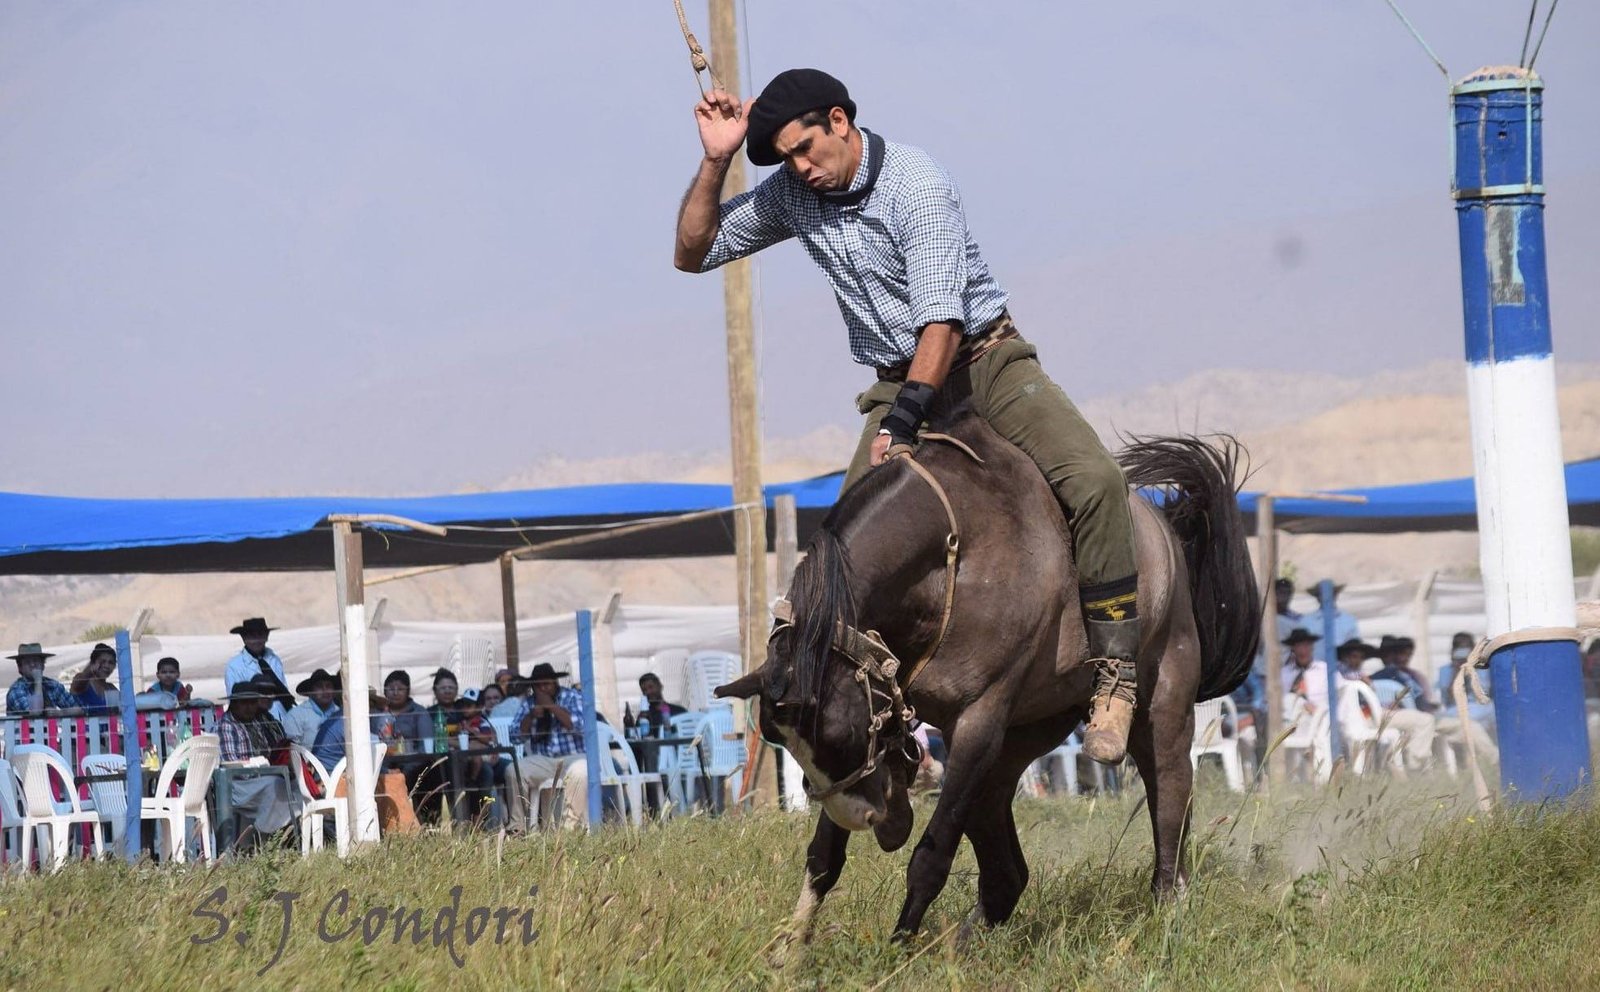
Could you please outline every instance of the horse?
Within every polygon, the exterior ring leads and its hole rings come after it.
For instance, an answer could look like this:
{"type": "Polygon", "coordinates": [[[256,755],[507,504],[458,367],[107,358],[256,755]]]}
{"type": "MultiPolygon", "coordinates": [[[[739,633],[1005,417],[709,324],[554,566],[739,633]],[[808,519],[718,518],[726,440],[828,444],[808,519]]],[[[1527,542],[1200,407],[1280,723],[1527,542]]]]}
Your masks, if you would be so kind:
{"type": "MultiPolygon", "coordinates": [[[[885,852],[904,846],[914,825],[908,793],[920,757],[912,732],[915,718],[942,729],[948,749],[944,787],[906,870],[906,894],[892,937],[900,942],[915,934],[945,882],[962,836],[970,839],[979,869],[977,901],[966,927],[999,925],[1009,919],[1029,879],[1011,808],[1018,781],[1028,764],[1061,744],[1086,717],[1093,685],[1067,520],[1035,464],[975,415],[958,409],[944,417],[944,433],[927,433],[914,454],[891,458],[844,492],[808,545],[772,631],[764,664],[714,692],[718,697],[759,698],[758,725],[765,741],[788,748],[804,772],[807,792],[823,806],[806,854],[804,882],[784,943],[809,940],[819,904],[841,875],[851,832],[871,830],[885,852]]],[[[1233,478],[1243,453],[1233,438],[1138,437],[1117,456],[1130,486],[1143,630],[1129,751],[1145,786],[1156,854],[1151,886],[1158,899],[1185,888],[1194,703],[1233,691],[1248,673],[1257,644],[1261,606],[1233,478]]]]}

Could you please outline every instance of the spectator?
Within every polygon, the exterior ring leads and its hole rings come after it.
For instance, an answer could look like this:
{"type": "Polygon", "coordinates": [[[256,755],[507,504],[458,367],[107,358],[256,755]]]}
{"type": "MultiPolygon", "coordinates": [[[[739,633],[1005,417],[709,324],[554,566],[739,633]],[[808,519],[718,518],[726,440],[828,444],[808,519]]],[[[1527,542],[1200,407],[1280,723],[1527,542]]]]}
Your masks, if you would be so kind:
{"type": "Polygon", "coordinates": [[[502,698],[510,695],[509,689],[512,681],[516,678],[516,674],[511,668],[502,668],[495,673],[494,680],[494,684],[499,688],[502,698]]]}
{"type": "Polygon", "coordinates": [[[526,700],[532,692],[532,684],[530,680],[514,676],[502,690],[504,694],[503,700],[494,706],[487,708],[489,717],[497,720],[502,719],[514,721],[519,719],[526,700]]]}
{"type": "Polygon", "coordinates": [[[84,668],[74,677],[71,687],[72,694],[87,716],[103,716],[112,712],[119,706],[119,694],[116,686],[109,681],[110,674],[115,671],[117,662],[116,650],[107,644],[97,643],[91,651],[89,659],[84,668]]]}
{"type": "MultiPolygon", "coordinates": [[[[1308,712],[1315,713],[1326,709],[1328,705],[1328,686],[1326,663],[1316,656],[1316,643],[1322,639],[1303,627],[1295,627],[1281,643],[1289,649],[1289,655],[1282,668],[1281,678],[1286,696],[1302,699],[1308,712]]],[[[1293,708],[1286,702],[1284,709],[1286,718],[1293,708]]]]}
{"type": "Polygon", "coordinates": [[[1370,679],[1361,673],[1364,661],[1378,657],[1378,649],[1353,637],[1340,644],[1336,650],[1341,676],[1347,679],[1361,681],[1370,683],[1370,679]]]}
{"type": "MultiPolygon", "coordinates": [[[[326,770],[331,771],[338,762],[346,757],[346,717],[341,708],[335,707],[330,716],[322,723],[317,732],[311,749],[326,770]]],[[[369,693],[369,707],[372,713],[387,705],[384,698],[374,691],[369,693]]],[[[378,739],[377,734],[369,734],[369,740],[375,743],[378,739]]]]}
{"type": "Polygon", "coordinates": [[[1600,700],[1600,636],[1590,641],[1583,656],[1582,670],[1586,698],[1590,700],[1600,700]]]}
{"type": "Polygon", "coordinates": [[[271,629],[262,618],[248,618],[229,632],[242,637],[243,648],[227,662],[224,673],[225,693],[231,697],[235,685],[240,682],[265,678],[270,679],[274,686],[269,715],[281,722],[295,702],[287,687],[282,660],[267,644],[271,629]]]}
{"type": "Polygon", "coordinates": [[[1409,665],[1414,653],[1415,643],[1412,638],[1384,635],[1377,649],[1377,654],[1384,666],[1372,677],[1397,682],[1409,691],[1408,698],[1418,710],[1429,714],[1438,710],[1438,703],[1427,690],[1425,677],[1409,665]]]}
{"type": "MultiPolygon", "coordinates": [[[[1398,732],[1400,739],[1397,743],[1403,750],[1407,765],[1414,769],[1423,769],[1431,765],[1434,739],[1437,729],[1434,717],[1418,708],[1422,691],[1422,683],[1406,675],[1405,671],[1385,668],[1393,673],[1388,679],[1400,684],[1407,692],[1389,705],[1386,712],[1366,715],[1378,718],[1380,729],[1391,728],[1398,732]]],[[[1338,651],[1342,675],[1349,669],[1358,669],[1362,662],[1379,654],[1381,650],[1356,639],[1352,639],[1340,645],[1338,651]]],[[[1373,679],[1385,677],[1381,673],[1373,679]]]]}
{"type": "Polygon", "coordinates": [[[688,712],[685,707],[665,701],[663,697],[663,686],[659,677],[653,673],[646,673],[640,677],[639,684],[642,694],[639,706],[639,720],[649,722],[651,726],[649,732],[650,736],[670,736],[671,726],[671,717],[688,712]]]}
{"type": "Polygon", "coordinates": [[[179,661],[174,657],[162,657],[157,664],[157,680],[149,686],[148,692],[165,692],[172,695],[181,703],[189,702],[192,697],[192,686],[181,682],[180,677],[181,670],[179,661]]]}
{"type": "MultiPolygon", "coordinates": [[[[1338,607],[1337,602],[1339,596],[1345,588],[1344,583],[1334,583],[1332,600],[1334,643],[1342,643],[1359,638],[1359,624],[1352,615],[1338,607]]],[[[1315,613],[1303,615],[1301,625],[1321,630],[1325,623],[1325,611],[1319,603],[1319,609],[1315,613]]],[[[1306,587],[1306,592],[1313,597],[1320,597],[1320,585],[1306,587]]]]}
{"type": "Polygon", "coordinates": [[[492,683],[483,688],[479,695],[479,704],[485,719],[494,718],[493,710],[499,706],[505,699],[504,691],[498,684],[492,683]]]}
{"type": "MultiPolygon", "coordinates": [[[[529,676],[532,694],[524,700],[513,730],[513,741],[526,744],[526,752],[517,760],[525,796],[512,813],[513,823],[527,823],[526,799],[537,795],[540,785],[551,780],[563,782],[568,792],[567,808],[569,815],[586,817],[587,802],[577,798],[586,794],[587,784],[583,733],[585,717],[584,701],[581,693],[570,687],[561,687],[558,681],[569,673],[556,671],[550,663],[538,663],[529,676]]],[[[541,810],[541,820],[547,811],[541,810]]]]}
{"type": "MultiPolygon", "coordinates": [[[[497,787],[505,784],[509,759],[503,755],[473,756],[467,758],[465,781],[481,798],[478,811],[482,823],[488,830],[500,829],[504,824],[504,807],[496,801],[497,787]]],[[[486,718],[481,707],[479,690],[470,688],[460,696],[456,704],[456,719],[460,734],[465,734],[470,748],[488,748],[498,746],[497,734],[486,718]]]]}
{"type": "Polygon", "coordinates": [[[47,714],[58,715],[77,711],[78,703],[61,683],[44,675],[45,660],[55,655],[43,651],[40,643],[24,643],[19,645],[17,653],[7,657],[17,662],[19,677],[6,694],[7,716],[21,716],[47,714]]]}
{"type": "Polygon", "coordinates": [[[415,702],[410,696],[410,676],[403,670],[395,670],[385,678],[383,690],[385,705],[372,714],[372,729],[382,737],[389,737],[405,751],[420,751],[433,733],[432,721],[426,708],[415,702]],[[386,723],[391,729],[387,735],[382,731],[386,723]]]}
{"type": "Polygon", "coordinates": [[[340,676],[319,668],[296,686],[296,692],[305,698],[290,710],[283,721],[284,728],[290,740],[308,749],[313,747],[322,724],[341,709],[335,700],[342,691],[342,681],[340,676]]]}
{"type": "MultiPolygon", "coordinates": [[[[1477,642],[1472,633],[1461,631],[1452,636],[1451,662],[1441,670],[1437,687],[1441,705],[1441,714],[1446,717],[1456,716],[1453,689],[1455,676],[1460,667],[1468,661],[1477,642]]],[[[1469,689],[1467,693],[1467,706],[1469,719],[1480,726],[1492,737],[1494,728],[1493,704],[1479,703],[1469,689]]],[[[1490,692],[1490,671],[1486,668],[1478,671],[1478,678],[1486,693],[1490,692]]]]}
{"type": "MultiPolygon", "coordinates": [[[[241,680],[231,689],[229,707],[217,724],[221,756],[223,762],[242,762],[262,757],[272,764],[287,764],[288,739],[280,722],[268,712],[278,684],[266,678],[241,680]]],[[[235,812],[250,816],[257,837],[266,837],[286,828],[293,816],[288,783],[278,776],[238,777],[231,784],[231,799],[235,812]]]]}

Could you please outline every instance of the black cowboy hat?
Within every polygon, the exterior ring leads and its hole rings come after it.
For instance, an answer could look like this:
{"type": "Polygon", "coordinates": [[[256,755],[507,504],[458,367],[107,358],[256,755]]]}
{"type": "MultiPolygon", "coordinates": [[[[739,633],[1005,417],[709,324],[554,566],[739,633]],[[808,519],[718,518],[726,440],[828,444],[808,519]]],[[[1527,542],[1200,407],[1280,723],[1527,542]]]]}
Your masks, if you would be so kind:
{"type": "Polygon", "coordinates": [[[1274,585],[1274,589],[1287,589],[1292,592],[1294,588],[1293,581],[1286,577],[1281,577],[1275,580],[1274,585]]]}
{"type": "Polygon", "coordinates": [[[46,659],[56,656],[52,653],[44,652],[40,643],[23,643],[19,644],[17,653],[7,657],[12,660],[19,660],[46,659]]]}
{"type": "Polygon", "coordinates": [[[1397,637],[1389,635],[1383,635],[1377,649],[1380,653],[1391,652],[1399,652],[1409,650],[1415,650],[1415,642],[1412,638],[1404,636],[1397,637]]]}
{"type": "MultiPolygon", "coordinates": [[[[1305,587],[1304,592],[1314,597],[1320,597],[1320,583],[1305,587]]],[[[1346,587],[1346,583],[1335,582],[1333,586],[1334,594],[1336,597],[1343,592],[1346,587]]]]}
{"type": "Polygon", "coordinates": [[[824,71],[812,68],[789,69],[774,77],[762,91],[751,108],[748,121],[746,149],[748,157],[753,164],[760,166],[778,165],[782,161],[773,146],[774,137],[791,121],[812,110],[829,110],[836,105],[844,110],[848,119],[855,120],[857,109],[844,83],[824,71]]]}
{"type": "Polygon", "coordinates": [[[1297,627],[1292,630],[1288,637],[1284,639],[1281,643],[1286,646],[1291,646],[1297,643],[1312,642],[1320,641],[1323,638],[1302,627],[1297,627]]]}
{"type": "Polygon", "coordinates": [[[247,618],[239,625],[231,629],[230,633],[242,636],[257,634],[265,634],[277,628],[269,627],[263,617],[247,618]]]}
{"type": "Polygon", "coordinates": [[[274,682],[259,677],[236,682],[228,696],[229,700],[256,699],[275,699],[279,690],[274,682]]]}
{"type": "Polygon", "coordinates": [[[342,679],[340,675],[335,673],[330,673],[323,669],[318,668],[309,676],[300,682],[295,688],[296,693],[303,696],[308,695],[318,684],[326,682],[331,684],[336,692],[342,692],[342,679]]]}
{"type": "Polygon", "coordinates": [[[1363,659],[1379,657],[1379,649],[1357,638],[1352,638],[1338,645],[1336,653],[1341,658],[1350,653],[1359,653],[1363,659]]]}
{"type": "Polygon", "coordinates": [[[533,682],[539,681],[554,680],[566,677],[570,674],[565,671],[556,671],[554,667],[548,663],[542,663],[536,664],[528,677],[528,681],[533,682]]]}

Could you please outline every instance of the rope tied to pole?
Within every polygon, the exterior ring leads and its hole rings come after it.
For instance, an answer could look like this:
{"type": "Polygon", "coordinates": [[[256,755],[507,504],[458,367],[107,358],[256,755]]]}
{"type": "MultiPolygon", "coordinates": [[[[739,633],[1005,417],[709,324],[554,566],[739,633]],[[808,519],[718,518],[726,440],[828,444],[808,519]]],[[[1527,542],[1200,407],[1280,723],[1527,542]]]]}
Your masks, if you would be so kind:
{"type": "Polygon", "coordinates": [[[1493,806],[1493,797],[1481,770],[1472,735],[1465,731],[1465,721],[1469,720],[1467,690],[1469,686],[1477,702],[1486,705],[1490,703],[1478,675],[1478,669],[1487,668],[1492,655],[1504,648],[1520,644],[1559,641],[1581,641],[1584,633],[1581,627],[1530,627],[1479,640],[1452,679],[1452,695],[1458,718],[1462,723],[1461,736],[1465,744],[1477,802],[1481,811],[1489,813],[1493,806]]]}
{"type": "Polygon", "coordinates": [[[703,49],[689,26],[683,6],[682,0],[673,0],[676,13],[684,39],[689,50],[690,60],[700,92],[704,97],[706,93],[700,74],[704,72],[709,73],[715,87],[720,89],[724,88],[720,78],[710,63],[703,49]]]}

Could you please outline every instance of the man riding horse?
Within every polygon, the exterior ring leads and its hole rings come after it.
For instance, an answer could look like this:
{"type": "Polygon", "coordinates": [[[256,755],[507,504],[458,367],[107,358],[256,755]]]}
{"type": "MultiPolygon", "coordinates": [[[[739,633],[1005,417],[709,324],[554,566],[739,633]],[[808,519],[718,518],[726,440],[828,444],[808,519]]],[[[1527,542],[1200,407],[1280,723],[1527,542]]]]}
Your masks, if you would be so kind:
{"type": "Polygon", "coordinates": [[[1008,296],[991,275],[966,224],[961,196],[950,176],[927,153],[855,125],[856,107],[842,82],[817,69],[794,69],[779,74],[754,101],[743,104],[715,88],[694,108],[705,155],[680,208],[674,264],[683,271],[704,272],[796,236],[834,289],[856,362],[876,369],[878,381],[857,399],[866,424],[843,486],[848,490],[870,468],[910,451],[939,391],[953,371],[965,371],[972,409],[1037,465],[1067,516],[1074,544],[1081,604],[1095,679],[1083,751],[1096,761],[1116,764],[1124,757],[1137,694],[1135,660],[1141,644],[1133,527],[1124,473],[1065,393],[1041,370],[1034,347],[1023,340],[1006,310],[1008,296]],[[785,165],[755,188],[719,204],[724,177],[741,143],[756,166],[785,165]]]}

